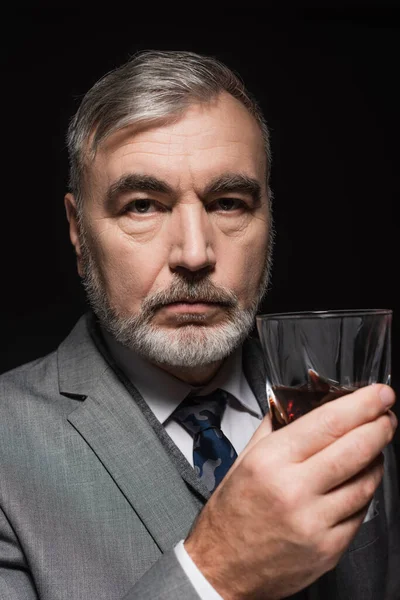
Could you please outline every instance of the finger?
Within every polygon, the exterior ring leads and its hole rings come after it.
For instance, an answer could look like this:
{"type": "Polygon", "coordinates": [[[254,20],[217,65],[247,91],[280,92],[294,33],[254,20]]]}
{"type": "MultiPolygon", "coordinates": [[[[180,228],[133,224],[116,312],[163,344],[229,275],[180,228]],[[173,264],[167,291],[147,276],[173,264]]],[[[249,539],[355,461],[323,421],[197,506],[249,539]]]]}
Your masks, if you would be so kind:
{"type": "Polygon", "coordinates": [[[361,388],[354,392],[323,405],[317,408],[276,432],[274,432],[280,459],[296,462],[302,462],[338,440],[347,433],[360,426],[374,420],[388,410],[389,406],[393,405],[395,398],[394,391],[388,385],[376,384],[361,388]]]}
{"type": "Polygon", "coordinates": [[[317,494],[325,493],[342,484],[363,471],[382,451],[392,439],[395,433],[396,425],[389,414],[385,413],[373,421],[360,426],[344,435],[335,442],[307,460],[303,465],[307,470],[307,478],[310,483],[310,489],[317,494]]]}
{"type": "Polygon", "coordinates": [[[361,510],[350,517],[331,528],[326,536],[327,541],[326,548],[327,554],[331,554],[331,548],[334,548],[337,555],[337,561],[343,553],[347,550],[362,524],[368,511],[368,505],[367,505],[361,509],[361,510]]]}
{"type": "Polygon", "coordinates": [[[270,414],[264,415],[264,417],[259,426],[252,436],[247,444],[243,450],[240,454],[239,458],[243,457],[260,441],[268,436],[272,433],[272,424],[270,414]]]}
{"type": "Polygon", "coordinates": [[[324,508],[324,520],[330,527],[348,519],[360,512],[367,506],[368,507],[374,495],[382,480],[384,470],[382,453],[373,462],[360,473],[340,486],[329,492],[321,497],[321,502],[324,508]]]}

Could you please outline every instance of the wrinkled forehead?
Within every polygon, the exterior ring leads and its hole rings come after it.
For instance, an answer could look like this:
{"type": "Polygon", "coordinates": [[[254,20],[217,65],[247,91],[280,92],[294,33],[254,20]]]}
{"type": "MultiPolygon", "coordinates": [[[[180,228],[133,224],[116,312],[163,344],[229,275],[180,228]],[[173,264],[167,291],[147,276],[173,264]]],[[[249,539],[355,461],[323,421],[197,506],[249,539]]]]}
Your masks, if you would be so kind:
{"type": "Polygon", "coordinates": [[[190,179],[205,183],[206,178],[214,178],[224,172],[238,172],[257,179],[265,183],[267,179],[267,160],[263,136],[259,125],[243,104],[228,94],[222,94],[209,102],[193,104],[181,114],[172,116],[156,123],[132,124],[120,129],[109,136],[99,144],[95,156],[88,165],[89,182],[93,185],[109,186],[124,173],[135,172],[151,175],[157,174],[167,177],[172,187],[190,179]]]}

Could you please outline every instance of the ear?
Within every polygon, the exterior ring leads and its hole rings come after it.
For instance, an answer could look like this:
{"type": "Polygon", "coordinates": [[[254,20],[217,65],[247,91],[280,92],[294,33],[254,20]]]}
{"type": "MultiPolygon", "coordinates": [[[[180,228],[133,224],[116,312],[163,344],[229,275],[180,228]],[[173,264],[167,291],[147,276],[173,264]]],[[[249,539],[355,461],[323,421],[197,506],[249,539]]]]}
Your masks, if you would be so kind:
{"type": "Polygon", "coordinates": [[[83,271],[82,258],[81,247],[79,237],[79,232],[78,217],[77,210],[76,201],[74,197],[70,192],[65,195],[64,202],[66,211],[66,215],[69,223],[69,229],[70,239],[75,251],[77,259],[77,269],[80,277],[83,277],[83,271]]]}

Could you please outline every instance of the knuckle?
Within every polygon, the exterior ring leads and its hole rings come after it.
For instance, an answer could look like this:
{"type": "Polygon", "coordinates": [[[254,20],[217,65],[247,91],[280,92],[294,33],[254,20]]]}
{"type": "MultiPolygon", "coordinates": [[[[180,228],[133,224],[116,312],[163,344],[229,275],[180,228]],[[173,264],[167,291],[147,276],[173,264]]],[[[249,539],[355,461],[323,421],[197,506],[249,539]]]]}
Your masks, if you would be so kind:
{"type": "Polygon", "coordinates": [[[368,440],[364,437],[358,436],[353,440],[353,446],[352,450],[354,454],[358,458],[360,465],[365,465],[369,463],[372,459],[370,444],[368,440]]]}
{"type": "Polygon", "coordinates": [[[242,481],[251,486],[252,489],[264,490],[267,489],[271,493],[282,494],[282,469],[276,468],[276,462],[264,452],[255,448],[245,456],[244,456],[240,464],[240,474],[242,481]]]}
{"type": "Polygon", "coordinates": [[[280,486],[282,502],[284,509],[289,516],[295,508],[301,504],[302,497],[302,493],[301,486],[297,484],[299,483],[293,482],[289,487],[282,482],[280,486]]]}
{"type": "Polygon", "coordinates": [[[371,500],[379,484],[378,479],[372,475],[371,475],[364,479],[360,492],[360,500],[362,504],[371,500]]]}
{"type": "Polygon", "coordinates": [[[332,457],[332,458],[327,465],[331,479],[331,481],[342,481],[343,474],[346,470],[348,459],[347,453],[339,453],[332,457]]]}
{"type": "Polygon", "coordinates": [[[357,482],[357,485],[353,488],[351,497],[349,500],[349,505],[353,507],[354,511],[358,511],[359,510],[371,501],[378,487],[381,480],[381,476],[379,472],[380,468],[374,468],[368,475],[364,475],[361,480],[357,482]]]}
{"type": "Polygon", "coordinates": [[[327,536],[325,536],[318,545],[317,550],[320,559],[326,567],[328,571],[329,570],[335,567],[339,559],[340,555],[339,548],[337,548],[337,544],[327,536]]]}
{"type": "Polygon", "coordinates": [[[307,543],[307,544],[312,543],[316,532],[315,525],[313,522],[312,516],[309,514],[304,514],[304,510],[300,519],[296,514],[296,517],[292,519],[292,528],[296,535],[297,539],[301,541],[302,544],[307,543]]]}
{"type": "Polygon", "coordinates": [[[343,425],[339,416],[336,412],[332,410],[332,405],[327,404],[324,408],[320,413],[321,425],[322,430],[324,431],[335,440],[342,436],[344,432],[343,425]]]}
{"type": "Polygon", "coordinates": [[[249,478],[253,480],[257,480],[262,476],[262,472],[266,473],[264,472],[269,469],[264,463],[264,461],[258,460],[262,458],[257,452],[252,452],[245,456],[241,462],[242,477],[249,478]]]}

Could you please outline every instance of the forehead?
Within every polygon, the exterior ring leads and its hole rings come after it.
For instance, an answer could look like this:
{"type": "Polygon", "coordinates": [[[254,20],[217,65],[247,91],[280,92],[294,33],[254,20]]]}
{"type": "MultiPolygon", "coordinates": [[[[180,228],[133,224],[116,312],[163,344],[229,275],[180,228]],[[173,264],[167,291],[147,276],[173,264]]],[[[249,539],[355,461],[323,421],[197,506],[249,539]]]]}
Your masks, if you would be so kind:
{"type": "Polygon", "coordinates": [[[184,188],[195,183],[200,186],[223,172],[237,172],[259,179],[261,183],[266,181],[266,159],[263,139],[259,125],[254,118],[241,103],[228,94],[222,94],[207,104],[194,104],[181,116],[163,124],[137,131],[133,125],[120,130],[110,136],[99,146],[96,157],[89,170],[89,176],[93,183],[107,187],[124,174],[134,172],[167,178],[170,186],[184,188]]]}

